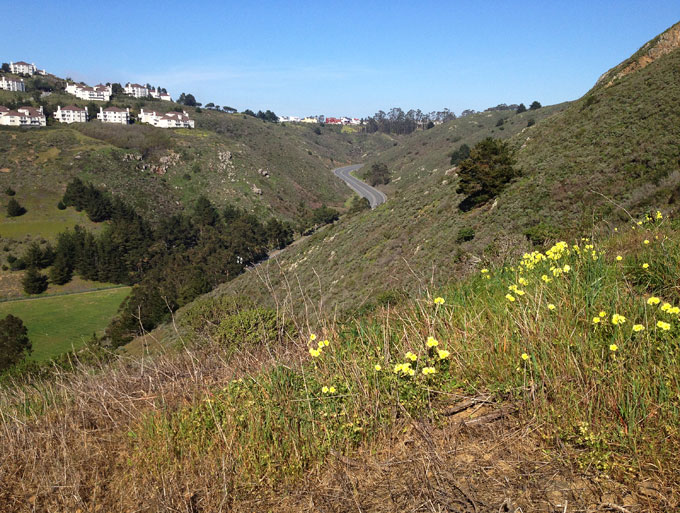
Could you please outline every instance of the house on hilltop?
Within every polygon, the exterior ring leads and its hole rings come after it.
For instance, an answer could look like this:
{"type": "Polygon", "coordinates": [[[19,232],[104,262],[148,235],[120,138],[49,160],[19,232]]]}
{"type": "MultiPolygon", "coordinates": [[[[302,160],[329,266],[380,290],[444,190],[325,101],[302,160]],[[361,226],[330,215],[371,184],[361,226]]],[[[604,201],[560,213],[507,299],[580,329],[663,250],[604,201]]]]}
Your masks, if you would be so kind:
{"type": "Polygon", "coordinates": [[[109,101],[112,94],[112,86],[100,84],[99,85],[92,87],[86,85],[70,83],[65,88],[66,92],[75,96],[80,99],[92,101],[109,101]]]}
{"type": "Polygon", "coordinates": [[[150,96],[155,99],[158,99],[166,101],[172,101],[171,96],[166,92],[162,92],[161,88],[155,89],[157,88],[153,88],[149,89],[149,96],[150,96]]]}
{"type": "Polygon", "coordinates": [[[190,119],[186,111],[182,112],[175,112],[159,113],[155,111],[145,111],[142,108],[138,117],[140,122],[150,124],[156,127],[163,128],[195,128],[195,121],[190,119]]]}
{"type": "Polygon", "coordinates": [[[135,84],[127,83],[124,89],[125,93],[129,95],[133,96],[137,98],[144,98],[149,96],[149,89],[145,86],[139,84],[135,84]]]}
{"type": "Polygon", "coordinates": [[[46,75],[45,70],[38,70],[34,63],[29,64],[29,63],[23,61],[19,61],[15,63],[10,61],[10,69],[11,73],[18,74],[22,74],[31,76],[34,74],[46,75]]]}
{"type": "Polygon", "coordinates": [[[54,118],[58,121],[62,123],[75,123],[73,122],[83,123],[88,121],[88,112],[87,107],[67,106],[62,109],[59,105],[56,111],[54,114],[54,118]]]}
{"type": "Polygon", "coordinates": [[[46,117],[43,112],[43,107],[41,106],[37,109],[33,107],[20,107],[15,110],[11,110],[5,106],[0,106],[0,125],[7,126],[36,127],[42,127],[46,126],[46,117]]]}
{"type": "Polygon", "coordinates": [[[10,91],[17,91],[22,92],[26,90],[25,85],[22,78],[18,80],[10,78],[3,76],[0,79],[0,89],[10,91]]]}
{"type": "Polygon", "coordinates": [[[105,123],[129,124],[130,120],[129,108],[123,109],[115,107],[109,107],[104,110],[101,106],[96,118],[105,123]]]}

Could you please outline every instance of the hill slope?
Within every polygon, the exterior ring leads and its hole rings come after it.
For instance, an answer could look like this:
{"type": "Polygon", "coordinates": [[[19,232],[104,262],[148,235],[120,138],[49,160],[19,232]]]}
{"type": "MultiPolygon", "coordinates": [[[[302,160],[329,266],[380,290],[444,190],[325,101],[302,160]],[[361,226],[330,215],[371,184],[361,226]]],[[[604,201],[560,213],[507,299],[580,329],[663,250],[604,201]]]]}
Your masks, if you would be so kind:
{"type": "MultiPolygon", "coordinates": [[[[484,262],[500,261],[532,247],[526,234],[539,241],[567,234],[588,234],[598,218],[616,223],[648,208],[675,202],[680,194],[680,149],[676,143],[680,135],[680,52],[676,47],[637,71],[621,77],[610,87],[597,86],[580,99],[510,139],[522,176],[510,184],[493,202],[463,214],[457,207],[464,197],[456,193],[457,181],[455,174],[440,167],[427,173],[403,163],[404,155],[394,148],[389,149],[403,175],[419,176],[405,187],[395,186],[398,194],[379,209],[353,218],[320,233],[257,269],[263,282],[245,276],[222,288],[222,293],[243,293],[271,302],[271,294],[283,297],[290,293],[296,305],[303,294],[315,304],[351,310],[391,289],[408,291],[427,284],[445,282],[454,275],[467,272],[484,262]]],[[[417,136],[424,139],[430,134],[431,130],[417,136]]],[[[442,164],[442,151],[435,158],[442,164]]]]}

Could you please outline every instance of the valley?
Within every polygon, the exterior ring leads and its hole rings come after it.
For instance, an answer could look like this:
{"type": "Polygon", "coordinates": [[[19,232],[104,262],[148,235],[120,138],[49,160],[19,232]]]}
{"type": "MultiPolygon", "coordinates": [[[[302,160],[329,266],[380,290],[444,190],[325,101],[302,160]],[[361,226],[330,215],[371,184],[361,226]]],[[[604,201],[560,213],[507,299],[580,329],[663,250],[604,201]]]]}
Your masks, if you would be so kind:
{"type": "Polygon", "coordinates": [[[35,77],[2,68],[16,90],[0,90],[0,105],[46,112],[46,126],[0,126],[0,446],[0,511],[357,512],[617,512],[676,511],[680,506],[680,153],[680,23],[676,23],[599,77],[583,95],[554,104],[502,104],[477,112],[392,110],[365,117],[282,116],[199,103],[185,92],[174,101],[161,86],[108,84],[91,88],[37,69],[35,77]],[[101,119],[59,124],[56,107],[68,105],[130,115],[132,123],[108,123],[101,119]]]}

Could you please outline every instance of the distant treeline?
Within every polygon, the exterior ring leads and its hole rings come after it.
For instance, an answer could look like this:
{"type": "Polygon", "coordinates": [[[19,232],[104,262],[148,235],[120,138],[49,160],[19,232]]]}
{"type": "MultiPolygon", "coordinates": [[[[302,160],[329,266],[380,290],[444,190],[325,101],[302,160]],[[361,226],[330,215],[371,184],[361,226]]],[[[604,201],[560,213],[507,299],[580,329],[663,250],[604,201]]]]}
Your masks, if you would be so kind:
{"type": "Polygon", "coordinates": [[[425,113],[420,110],[410,110],[406,113],[400,108],[394,107],[387,113],[381,110],[372,116],[364,119],[364,130],[369,133],[381,132],[395,134],[409,134],[419,128],[431,128],[435,122],[446,122],[456,118],[455,114],[448,109],[440,111],[425,113]]]}

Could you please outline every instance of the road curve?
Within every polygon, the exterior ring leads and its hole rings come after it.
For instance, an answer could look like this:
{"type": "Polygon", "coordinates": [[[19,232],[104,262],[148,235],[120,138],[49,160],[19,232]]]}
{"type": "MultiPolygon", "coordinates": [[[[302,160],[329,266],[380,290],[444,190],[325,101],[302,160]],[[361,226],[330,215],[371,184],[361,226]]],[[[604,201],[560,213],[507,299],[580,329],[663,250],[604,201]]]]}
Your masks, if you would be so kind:
{"type": "Polygon", "coordinates": [[[340,167],[333,170],[333,173],[342,180],[353,190],[362,197],[367,198],[372,209],[385,202],[387,198],[385,194],[362,181],[350,175],[350,173],[360,168],[364,165],[362,164],[340,167]]]}

